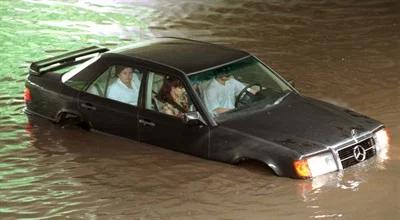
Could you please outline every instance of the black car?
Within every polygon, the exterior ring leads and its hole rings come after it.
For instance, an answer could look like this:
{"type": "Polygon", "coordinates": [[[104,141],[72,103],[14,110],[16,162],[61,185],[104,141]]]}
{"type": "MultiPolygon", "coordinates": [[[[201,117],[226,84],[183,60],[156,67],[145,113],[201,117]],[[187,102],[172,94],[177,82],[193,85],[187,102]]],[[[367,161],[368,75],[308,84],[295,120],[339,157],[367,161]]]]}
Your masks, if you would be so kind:
{"type": "Polygon", "coordinates": [[[113,134],[205,158],[230,163],[238,163],[244,160],[253,160],[262,162],[272,169],[277,175],[298,178],[307,178],[347,168],[376,156],[384,155],[388,146],[388,136],[383,124],[353,111],[301,95],[295,88],[277,73],[254,56],[246,52],[209,43],[179,38],[160,38],[113,50],[100,47],[90,47],[31,63],[24,96],[26,103],[26,113],[38,115],[57,123],[75,123],[94,130],[113,134]]]}

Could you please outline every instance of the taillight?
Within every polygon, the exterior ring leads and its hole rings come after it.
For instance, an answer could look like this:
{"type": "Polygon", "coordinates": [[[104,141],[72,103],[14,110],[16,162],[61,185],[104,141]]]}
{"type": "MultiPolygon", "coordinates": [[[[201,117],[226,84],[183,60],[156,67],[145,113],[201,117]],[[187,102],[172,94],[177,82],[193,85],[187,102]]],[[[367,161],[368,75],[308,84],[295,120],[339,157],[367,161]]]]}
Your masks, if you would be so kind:
{"type": "Polygon", "coordinates": [[[30,88],[25,88],[24,93],[24,101],[26,102],[30,102],[32,98],[31,93],[29,89],[30,88]]]}

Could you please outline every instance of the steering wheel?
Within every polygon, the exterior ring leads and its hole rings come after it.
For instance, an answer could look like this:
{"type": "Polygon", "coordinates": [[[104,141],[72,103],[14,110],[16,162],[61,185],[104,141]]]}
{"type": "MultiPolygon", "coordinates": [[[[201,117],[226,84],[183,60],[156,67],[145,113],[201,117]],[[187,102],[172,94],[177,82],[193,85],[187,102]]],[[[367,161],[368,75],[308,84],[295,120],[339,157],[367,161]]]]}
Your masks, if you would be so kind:
{"type": "Polygon", "coordinates": [[[239,94],[236,98],[235,103],[235,107],[236,109],[239,105],[240,104],[248,104],[251,99],[252,96],[254,96],[256,95],[248,91],[248,89],[254,86],[260,87],[259,88],[258,92],[262,91],[263,86],[259,83],[254,83],[246,86],[241,90],[239,94]]]}

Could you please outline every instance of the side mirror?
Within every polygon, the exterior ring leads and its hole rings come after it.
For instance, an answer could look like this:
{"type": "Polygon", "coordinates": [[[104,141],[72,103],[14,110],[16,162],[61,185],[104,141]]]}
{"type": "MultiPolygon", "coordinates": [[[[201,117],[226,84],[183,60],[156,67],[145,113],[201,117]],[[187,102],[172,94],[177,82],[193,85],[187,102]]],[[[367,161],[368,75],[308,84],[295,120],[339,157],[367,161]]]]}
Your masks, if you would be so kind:
{"type": "Polygon", "coordinates": [[[199,112],[197,111],[192,111],[194,112],[189,112],[184,114],[183,117],[183,121],[188,125],[206,125],[206,123],[199,112]]]}

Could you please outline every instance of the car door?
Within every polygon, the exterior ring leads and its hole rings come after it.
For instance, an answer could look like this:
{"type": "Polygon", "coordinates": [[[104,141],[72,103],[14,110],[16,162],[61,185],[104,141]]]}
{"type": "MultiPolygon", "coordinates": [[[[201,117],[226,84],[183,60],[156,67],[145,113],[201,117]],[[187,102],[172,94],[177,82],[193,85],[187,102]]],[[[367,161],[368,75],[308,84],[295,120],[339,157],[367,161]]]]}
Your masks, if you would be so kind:
{"type": "MultiPolygon", "coordinates": [[[[153,72],[149,71],[147,74],[143,93],[144,95],[143,102],[144,106],[139,112],[138,118],[139,138],[140,141],[167,148],[174,150],[191,154],[203,157],[208,157],[209,128],[205,123],[201,123],[193,125],[184,122],[182,114],[175,115],[164,111],[164,100],[160,100],[162,96],[160,91],[164,90],[163,86],[167,78],[173,77],[167,74],[153,72]]],[[[184,87],[184,94],[191,106],[186,109],[192,112],[196,111],[196,105],[191,100],[190,95],[187,95],[186,91],[192,91],[184,87]]],[[[176,80],[180,80],[182,85],[184,85],[183,80],[175,77],[176,80]]]]}
{"type": "Polygon", "coordinates": [[[137,140],[138,138],[138,126],[137,122],[138,108],[138,101],[140,97],[140,88],[143,71],[139,68],[131,65],[119,64],[109,64],[106,70],[97,77],[88,87],[85,91],[81,92],[78,103],[80,111],[85,119],[93,129],[120,136],[137,140]],[[127,71],[132,75],[130,82],[130,87],[126,86],[120,76],[127,71]]]}

